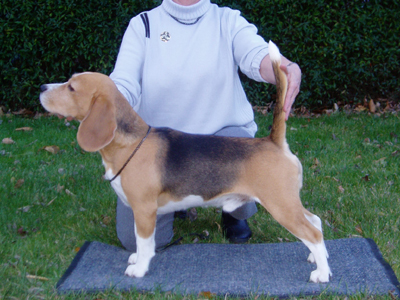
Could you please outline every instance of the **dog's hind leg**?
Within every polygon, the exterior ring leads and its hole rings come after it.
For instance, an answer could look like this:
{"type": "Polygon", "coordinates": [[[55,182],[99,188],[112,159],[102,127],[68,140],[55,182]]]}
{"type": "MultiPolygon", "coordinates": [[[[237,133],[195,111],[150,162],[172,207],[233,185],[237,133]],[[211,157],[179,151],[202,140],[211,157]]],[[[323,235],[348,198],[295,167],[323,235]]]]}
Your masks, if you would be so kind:
{"type": "Polygon", "coordinates": [[[303,214],[303,219],[300,215],[299,220],[297,224],[293,227],[289,226],[288,230],[290,231],[306,245],[311,252],[308,258],[308,262],[316,263],[317,269],[311,272],[310,279],[311,282],[329,282],[330,275],[332,275],[327,261],[328,255],[323,238],[321,223],[320,218],[314,215],[310,218],[307,214],[303,214]]]}
{"type": "Polygon", "coordinates": [[[150,213],[143,210],[134,211],[135,223],[135,231],[137,250],[136,248],[136,253],[131,254],[128,261],[129,265],[125,271],[125,275],[132,277],[143,277],[147,272],[152,258],[155,254],[155,237],[156,215],[156,210],[150,213]]]}
{"type": "MultiPolygon", "coordinates": [[[[307,220],[313,224],[318,230],[322,232],[322,226],[321,219],[317,216],[309,212],[308,210],[304,209],[304,213],[307,220]]],[[[311,252],[307,260],[308,261],[311,263],[315,263],[316,261],[314,256],[312,252],[311,252]]],[[[326,252],[326,257],[329,258],[329,255],[327,251],[326,252]]]]}
{"type": "Polygon", "coordinates": [[[328,282],[329,278],[332,274],[329,267],[327,260],[329,255],[326,249],[324,241],[322,235],[322,226],[320,218],[317,216],[312,214],[304,209],[304,216],[317,230],[321,232],[321,239],[319,243],[314,243],[304,238],[300,238],[304,244],[308,247],[311,252],[307,260],[311,263],[317,263],[317,269],[312,272],[310,277],[310,281],[315,282],[328,282]]]}
{"type": "Polygon", "coordinates": [[[280,194],[286,196],[281,199],[277,199],[267,202],[266,208],[277,221],[289,231],[298,238],[308,247],[311,252],[308,260],[316,263],[317,269],[312,272],[310,278],[310,282],[329,282],[329,278],[331,274],[327,259],[328,255],[323,238],[321,222],[319,218],[305,210],[298,197],[292,199],[284,193],[280,194]]]}

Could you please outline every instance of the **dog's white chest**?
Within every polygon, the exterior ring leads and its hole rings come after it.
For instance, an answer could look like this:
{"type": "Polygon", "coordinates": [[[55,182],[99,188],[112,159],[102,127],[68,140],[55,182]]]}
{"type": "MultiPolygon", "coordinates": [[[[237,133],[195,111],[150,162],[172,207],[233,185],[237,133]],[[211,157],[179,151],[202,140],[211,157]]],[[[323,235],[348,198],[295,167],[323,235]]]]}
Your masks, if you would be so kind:
{"type": "MultiPolygon", "coordinates": [[[[127,200],[127,198],[123,190],[121,183],[121,178],[122,177],[118,176],[111,182],[111,185],[117,195],[122,201],[126,206],[130,206],[127,200]]],[[[113,174],[111,169],[110,169],[105,173],[104,178],[108,180],[111,180],[115,175],[113,174]]]]}

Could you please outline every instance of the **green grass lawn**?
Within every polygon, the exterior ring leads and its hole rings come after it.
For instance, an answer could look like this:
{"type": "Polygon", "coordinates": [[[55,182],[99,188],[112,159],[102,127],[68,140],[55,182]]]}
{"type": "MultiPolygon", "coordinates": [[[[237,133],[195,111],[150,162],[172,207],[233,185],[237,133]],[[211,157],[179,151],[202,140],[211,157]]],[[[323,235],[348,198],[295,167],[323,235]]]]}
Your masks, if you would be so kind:
{"type": "MultiPolygon", "coordinates": [[[[114,291],[92,295],[57,295],[55,285],[71,262],[79,248],[88,239],[119,246],[115,228],[115,214],[116,196],[108,183],[102,179],[104,170],[99,153],[84,153],[76,142],[76,121],[66,126],[65,121],[52,117],[43,117],[36,119],[2,116],[0,120],[0,140],[10,138],[15,142],[11,144],[0,144],[0,299],[182,299],[183,297],[171,294],[155,293],[121,293],[114,291]],[[50,146],[59,146],[59,152],[52,154],[50,146]],[[31,127],[31,131],[15,130],[23,127],[31,127]],[[37,279],[29,279],[26,275],[35,275],[37,279]]],[[[388,114],[377,117],[372,115],[339,113],[334,115],[317,118],[289,118],[287,136],[292,151],[301,159],[304,170],[304,185],[301,195],[304,206],[322,218],[325,240],[360,236],[373,239],[400,279],[400,181],[400,124],[398,114],[388,114]]],[[[200,234],[206,229],[210,234],[209,243],[228,243],[222,236],[219,209],[198,209],[198,218],[194,222],[175,220],[175,238],[195,232],[200,234]]],[[[248,220],[254,234],[249,243],[277,243],[297,240],[279,225],[261,208],[258,213],[248,220]]],[[[271,117],[257,116],[259,127],[259,136],[265,136],[272,121],[271,117]]],[[[194,237],[186,236],[182,242],[192,244],[194,237]]],[[[347,299],[373,299],[358,295],[347,299]]],[[[193,295],[184,299],[207,298],[203,296],[193,295]]],[[[389,295],[374,299],[392,299],[389,295]]],[[[343,299],[333,296],[328,299],[343,299]]]]}

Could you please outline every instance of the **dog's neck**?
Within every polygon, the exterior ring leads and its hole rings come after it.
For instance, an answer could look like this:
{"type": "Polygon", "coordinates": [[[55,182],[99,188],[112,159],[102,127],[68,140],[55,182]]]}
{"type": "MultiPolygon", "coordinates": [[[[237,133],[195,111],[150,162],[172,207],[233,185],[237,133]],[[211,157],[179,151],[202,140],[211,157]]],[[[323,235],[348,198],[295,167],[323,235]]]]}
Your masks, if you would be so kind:
{"type": "Polygon", "coordinates": [[[114,138],[110,144],[99,151],[103,157],[103,159],[115,155],[116,151],[121,151],[125,152],[125,148],[129,152],[131,148],[137,147],[137,145],[146,134],[149,127],[140,116],[136,113],[122,94],[118,92],[118,94],[115,98],[115,104],[116,112],[115,117],[116,119],[117,127],[114,138]]]}
{"type": "Polygon", "coordinates": [[[125,98],[120,93],[120,96],[116,98],[115,107],[116,105],[116,113],[117,129],[118,133],[124,135],[124,137],[129,139],[132,138],[136,139],[142,137],[146,133],[148,129],[148,125],[144,121],[133,109],[125,98]]]}

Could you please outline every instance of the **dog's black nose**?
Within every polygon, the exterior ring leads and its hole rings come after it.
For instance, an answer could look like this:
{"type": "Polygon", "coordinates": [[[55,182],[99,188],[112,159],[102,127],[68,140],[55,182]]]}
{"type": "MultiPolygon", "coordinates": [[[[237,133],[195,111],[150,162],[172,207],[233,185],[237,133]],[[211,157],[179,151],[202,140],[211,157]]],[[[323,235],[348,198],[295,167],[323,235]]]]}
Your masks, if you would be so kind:
{"type": "Polygon", "coordinates": [[[41,92],[45,92],[47,89],[47,85],[41,85],[40,90],[41,92]]]}

